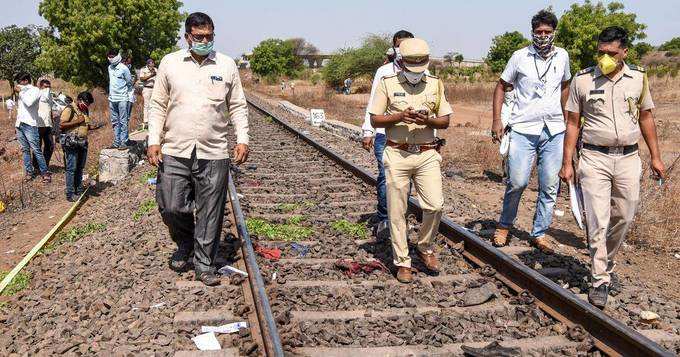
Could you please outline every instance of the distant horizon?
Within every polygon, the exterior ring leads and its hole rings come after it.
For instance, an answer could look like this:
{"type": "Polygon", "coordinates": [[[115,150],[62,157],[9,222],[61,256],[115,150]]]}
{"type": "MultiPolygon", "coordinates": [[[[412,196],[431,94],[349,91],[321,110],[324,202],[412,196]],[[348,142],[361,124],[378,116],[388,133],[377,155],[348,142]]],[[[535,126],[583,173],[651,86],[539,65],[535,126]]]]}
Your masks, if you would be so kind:
{"type": "MultiPolygon", "coordinates": [[[[512,3],[498,0],[484,3],[433,1],[426,10],[438,9],[424,16],[416,16],[404,10],[413,3],[401,0],[377,0],[366,3],[359,0],[348,0],[341,3],[328,3],[306,0],[293,2],[259,1],[239,2],[227,4],[217,0],[185,0],[181,11],[187,12],[202,11],[213,17],[216,29],[216,49],[233,57],[250,52],[259,42],[268,38],[278,38],[283,39],[300,37],[315,45],[323,53],[332,53],[343,48],[358,46],[363,38],[370,34],[383,34],[390,35],[400,29],[408,30],[429,42],[434,57],[442,57],[449,51],[462,53],[465,59],[480,60],[486,56],[493,37],[505,32],[518,31],[528,38],[531,18],[538,10],[552,6],[558,18],[574,1],[517,0],[512,3]],[[385,16],[377,17],[380,12],[385,16]]],[[[637,21],[647,25],[646,33],[648,37],[642,40],[656,47],[680,34],[680,0],[628,0],[623,2],[626,11],[637,14],[637,21]]],[[[0,0],[0,4],[7,12],[0,20],[0,28],[14,24],[21,26],[32,24],[46,26],[47,22],[38,15],[39,0],[12,1],[0,0]]],[[[187,47],[181,36],[178,44],[182,47],[187,47]]],[[[182,23],[180,34],[184,31],[182,23]]]]}

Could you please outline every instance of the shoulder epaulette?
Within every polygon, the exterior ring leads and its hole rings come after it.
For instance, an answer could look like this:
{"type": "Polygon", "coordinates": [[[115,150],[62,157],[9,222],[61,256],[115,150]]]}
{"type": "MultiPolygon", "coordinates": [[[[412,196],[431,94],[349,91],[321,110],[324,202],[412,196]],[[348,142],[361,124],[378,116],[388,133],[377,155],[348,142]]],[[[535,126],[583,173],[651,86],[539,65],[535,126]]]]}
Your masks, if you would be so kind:
{"type": "Polygon", "coordinates": [[[399,73],[396,73],[388,75],[381,77],[384,79],[392,78],[397,76],[398,74],[399,73]]]}
{"type": "Polygon", "coordinates": [[[595,67],[593,66],[580,70],[582,71],[577,72],[576,76],[578,76],[590,73],[594,71],[595,69],[595,67]]]}
{"type": "Polygon", "coordinates": [[[426,74],[427,76],[435,79],[439,79],[439,77],[435,75],[430,74],[426,74]]]}
{"type": "Polygon", "coordinates": [[[643,67],[632,64],[628,64],[629,69],[645,73],[645,69],[643,67]]]}

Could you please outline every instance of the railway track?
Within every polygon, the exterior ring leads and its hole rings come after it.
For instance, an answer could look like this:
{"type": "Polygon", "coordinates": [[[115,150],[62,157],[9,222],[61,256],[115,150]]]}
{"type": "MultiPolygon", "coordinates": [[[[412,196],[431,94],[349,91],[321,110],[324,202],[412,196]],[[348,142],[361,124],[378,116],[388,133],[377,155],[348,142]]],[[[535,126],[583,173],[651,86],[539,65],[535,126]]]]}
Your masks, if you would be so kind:
{"type": "MultiPolygon", "coordinates": [[[[425,275],[422,263],[414,258],[417,280],[411,285],[402,285],[394,279],[389,242],[372,239],[362,223],[374,212],[374,179],[371,174],[349,162],[280,119],[272,112],[251,102],[251,153],[248,163],[239,168],[235,178],[248,228],[256,249],[263,254],[257,257],[282,346],[287,352],[311,356],[454,355],[463,353],[462,346],[481,347],[500,340],[503,346],[516,348],[523,354],[587,355],[597,351],[612,355],[674,355],[652,340],[677,342],[678,337],[659,330],[636,331],[625,326],[511,257],[512,247],[501,252],[447,218],[443,219],[437,240],[443,271],[437,276],[425,275]],[[273,251],[282,253],[279,260],[266,256],[273,251]]],[[[415,198],[410,198],[410,211],[413,235],[418,228],[419,207],[415,198]]]]}
{"type": "MultiPolygon", "coordinates": [[[[437,240],[443,271],[435,277],[422,272],[423,264],[414,257],[417,281],[405,286],[393,279],[389,242],[372,239],[363,223],[374,211],[374,179],[367,171],[354,165],[251,102],[252,152],[248,163],[235,168],[229,183],[229,199],[218,265],[230,265],[248,273],[247,279],[235,274],[224,278],[220,287],[208,288],[193,280],[192,271],[178,275],[167,268],[167,260],[174,247],[153,204],[153,189],[144,183],[151,169],[143,165],[123,184],[105,189],[86,203],[67,230],[89,231],[69,244],[44,250],[26,269],[33,277],[31,285],[6,307],[0,307],[0,355],[73,354],[133,355],[148,352],[174,356],[235,355],[382,356],[461,354],[463,346],[481,347],[498,340],[507,348],[518,348],[521,354],[593,355],[602,352],[612,355],[673,355],[652,340],[670,343],[678,351],[678,336],[659,330],[636,331],[624,326],[514,259],[512,247],[501,252],[448,219],[443,219],[437,240]],[[201,333],[201,327],[242,321],[249,325],[238,333],[217,335],[222,351],[198,352],[191,339],[201,333]],[[280,260],[265,256],[281,252],[280,260]]],[[[414,235],[418,228],[418,201],[411,198],[409,218],[414,235]]]]}

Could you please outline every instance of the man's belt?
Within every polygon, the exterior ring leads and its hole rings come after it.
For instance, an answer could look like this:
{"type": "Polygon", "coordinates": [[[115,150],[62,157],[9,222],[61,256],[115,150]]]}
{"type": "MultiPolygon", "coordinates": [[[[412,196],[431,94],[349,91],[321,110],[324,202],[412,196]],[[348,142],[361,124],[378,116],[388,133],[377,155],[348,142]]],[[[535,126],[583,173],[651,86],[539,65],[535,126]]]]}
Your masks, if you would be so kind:
{"type": "Polygon", "coordinates": [[[441,146],[437,140],[433,142],[424,144],[415,144],[399,143],[392,141],[388,139],[386,142],[387,145],[410,153],[420,153],[428,150],[437,149],[441,146]]]}
{"type": "Polygon", "coordinates": [[[629,145],[625,146],[603,146],[584,143],[583,148],[590,150],[597,151],[605,154],[614,155],[627,155],[634,152],[638,151],[638,144],[629,145]]]}

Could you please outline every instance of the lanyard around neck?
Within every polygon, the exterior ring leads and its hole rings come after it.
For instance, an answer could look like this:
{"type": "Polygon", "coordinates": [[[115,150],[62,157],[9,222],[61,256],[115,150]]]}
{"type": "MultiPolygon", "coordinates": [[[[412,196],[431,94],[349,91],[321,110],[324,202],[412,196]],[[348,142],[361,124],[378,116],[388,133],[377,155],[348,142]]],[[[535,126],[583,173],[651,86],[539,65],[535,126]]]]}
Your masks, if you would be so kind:
{"type": "Polygon", "coordinates": [[[538,68],[536,58],[537,54],[534,54],[534,62],[536,71],[538,78],[540,81],[544,82],[546,81],[545,78],[549,70],[553,60],[554,56],[551,56],[549,61],[547,63],[545,72],[541,75],[538,68]]]}

